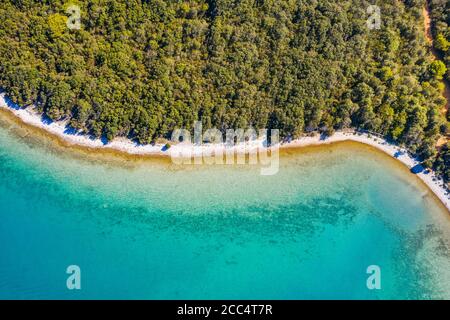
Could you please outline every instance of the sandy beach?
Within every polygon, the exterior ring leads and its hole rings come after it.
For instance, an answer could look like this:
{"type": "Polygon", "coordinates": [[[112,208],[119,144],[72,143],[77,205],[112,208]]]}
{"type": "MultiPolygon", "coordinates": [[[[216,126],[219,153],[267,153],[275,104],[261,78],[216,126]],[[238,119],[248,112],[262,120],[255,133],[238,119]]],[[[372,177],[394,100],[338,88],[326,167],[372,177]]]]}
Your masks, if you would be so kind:
{"type": "MultiPolygon", "coordinates": [[[[238,144],[234,146],[209,144],[198,146],[186,143],[172,145],[170,149],[165,150],[164,144],[146,145],[139,145],[125,138],[117,138],[106,144],[101,139],[94,139],[84,135],[74,133],[67,129],[65,122],[47,122],[42,120],[42,116],[31,108],[22,109],[12,103],[1,92],[0,97],[0,108],[8,110],[22,120],[25,124],[40,128],[61,138],[69,144],[91,148],[98,148],[118,151],[133,155],[160,156],[164,156],[168,157],[185,153],[188,149],[194,154],[202,154],[207,153],[213,150],[222,149],[228,152],[249,152],[256,151],[264,142],[260,140],[254,140],[245,144],[238,144]]],[[[280,149],[298,148],[316,145],[323,145],[345,141],[352,141],[369,145],[378,149],[401,162],[410,169],[421,163],[410,156],[406,150],[390,143],[381,138],[368,135],[368,134],[356,132],[349,130],[344,132],[337,132],[331,137],[324,139],[319,135],[308,137],[303,137],[280,145],[280,149]]],[[[449,193],[442,180],[432,172],[427,172],[423,171],[416,174],[434,193],[441,201],[450,212],[450,198],[449,193]]]]}

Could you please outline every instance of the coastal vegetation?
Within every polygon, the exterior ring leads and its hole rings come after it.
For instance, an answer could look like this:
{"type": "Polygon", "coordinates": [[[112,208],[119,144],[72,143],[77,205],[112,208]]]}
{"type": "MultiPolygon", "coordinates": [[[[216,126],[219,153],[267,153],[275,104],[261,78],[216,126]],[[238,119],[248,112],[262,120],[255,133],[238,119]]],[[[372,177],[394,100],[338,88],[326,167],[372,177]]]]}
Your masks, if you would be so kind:
{"type": "MultiPolygon", "coordinates": [[[[0,85],[15,103],[25,106],[33,104],[51,120],[67,120],[72,128],[93,136],[110,140],[118,136],[124,136],[146,145],[161,137],[169,137],[174,128],[191,129],[196,120],[202,121],[204,130],[214,127],[224,131],[229,128],[278,128],[283,138],[296,138],[308,132],[319,131],[331,135],[336,130],[352,127],[380,134],[402,145],[444,173],[447,164],[437,152],[436,142],[448,129],[447,120],[441,110],[445,104],[442,79],[448,77],[448,56],[442,61],[433,59],[426,41],[422,12],[426,0],[384,0],[380,1],[350,0],[283,0],[190,0],[99,0],[71,1],[3,0],[0,12],[0,85]],[[366,24],[370,16],[367,9],[374,4],[381,8],[381,29],[372,29],[366,24]],[[80,28],[67,28],[67,21],[71,15],[67,8],[74,5],[80,8],[80,28]]],[[[445,54],[448,50],[447,2],[443,0],[432,0],[433,19],[437,21],[435,29],[435,46],[445,54]]]]}
{"type": "Polygon", "coordinates": [[[445,74],[447,80],[450,80],[450,26],[449,28],[450,20],[450,2],[446,0],[429,0],[429,7],[431,11],[431,16],[433,23],[432,28],[432,32],[434,40],[434,46],[439,52],[443,59],[445,63],[447,72],[445,74]]]}
{"type": "MultiPolygon", "coordinates": [[[[433,44],[437,58],[440,59],[435,62],[440,64],[439,68],[441,69],[440,73],[447,87],[447,99],[449,98],[448,93],[450,90],[450,26],[450,2],[446,0],[427,0],[428,8],[431,14],[432,25],[431,28],[432,36],[434,40],[433,44]]],[[[450,146],[447,142],[441,149],[434,163],[433,168],[447,183],[450,181],[450,146]]],[[[447,107],[447,120],[450,120],[450,112],[447,107]]]]}

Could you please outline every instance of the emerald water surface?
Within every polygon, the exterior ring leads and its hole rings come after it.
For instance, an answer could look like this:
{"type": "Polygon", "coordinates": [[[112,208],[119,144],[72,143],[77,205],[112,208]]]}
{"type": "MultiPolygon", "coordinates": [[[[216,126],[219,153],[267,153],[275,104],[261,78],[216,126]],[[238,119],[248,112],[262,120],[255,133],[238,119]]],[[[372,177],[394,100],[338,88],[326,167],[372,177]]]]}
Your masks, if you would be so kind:
{"type": "Polygon", "coordinates": [[[259,176],[259,168],[214,166],[182,168],[158,162],[110,164],[79,159],[63,154],[60,150],[38,145],[0,128],[0,298],[40,299],[62,298],[235,299],[379,299],[450,298],[450,253],[448,237],[450,230],[448,214],[414,176],[386,156],[359,144],[342,144],[293,152],[282,157],[280,172],[272,177],[259,176]],[[381,268],[382,290],[369,291],[366,286],[366,267],[377,264],[381,268]],[[70,265],[80,265],[82,289],[71,291],[66,288],[66,268],[70,265]]]}

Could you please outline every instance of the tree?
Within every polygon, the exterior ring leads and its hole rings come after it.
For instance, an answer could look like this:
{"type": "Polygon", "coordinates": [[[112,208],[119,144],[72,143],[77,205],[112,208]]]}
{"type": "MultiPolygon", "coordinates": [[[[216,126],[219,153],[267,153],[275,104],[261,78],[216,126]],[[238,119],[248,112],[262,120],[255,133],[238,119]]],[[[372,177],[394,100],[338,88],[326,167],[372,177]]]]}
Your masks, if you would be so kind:
{"type": "Polygon", "coordinates": [[[66,119],[72,127],[86,133],[111,140],[118,136],[124,136],[143,144],[171,136],[172,130],[182,127],[192,131],[193,121],[200,120],[205,128],[217,128],[222,131],[244,127],[280,129],[281,138],[296,137],[320,129],[327,132],[348,127],[364,128],[392,138],[424,156],[431,154],[430,143],[436,141],[443,123],[441,110],[443,103],[441,81],[450,62],[448,43],[449,36],[445,0],[430,0],[436,45],[444,56],[443,62],[437,61],[430,63],[432,56],[423,40],[424,32],[416,23],[422,13],[423,1],[377,1],[384,15],[381,30],[368,30],[364,14],[367,9],[367,1],[352,0],[288,1],[221,0],[163,1],[88,0],[76,2],[82,7],[81,30],[67,29],[67,1],[3,0],[0,9],[0,39],[0,85],[13,100],[24,106],[34,103],[43,114],[54,120],[66,119]]]}
{"type": "Polygon", "coordinates": [[[442,80],[447,71],[447,69],[445,65],[442,61],[438,60],[431,62],[429,69],[432,75],[438,80],[442,80]]]}
{"type": "Polygon", "coordinates": [[[448,51],[450,47],[450,43],[442,34],[438,34],[435,41],[435,47],[440,50],[444,52],[446,52],[448,51]]]}

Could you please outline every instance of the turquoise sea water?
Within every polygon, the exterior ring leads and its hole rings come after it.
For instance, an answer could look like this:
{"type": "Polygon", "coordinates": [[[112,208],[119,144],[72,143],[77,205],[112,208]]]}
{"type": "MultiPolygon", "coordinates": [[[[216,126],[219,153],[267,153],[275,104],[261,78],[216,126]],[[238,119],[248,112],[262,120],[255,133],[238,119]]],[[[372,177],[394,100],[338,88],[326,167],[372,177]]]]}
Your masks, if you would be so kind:
{"type": "Polygon", "coordinates": [[[54,149],[29,143],[0,127],[0,298],[39,299],[112,298],[185,299],[383,299],[450,298],[450,253],[449,244],[450,224],[447,213],[415,178],[387,157],[362,145],[348,144],[298,152],[283,156],[279,174],[269,177],[259,176],[259,168],[237,167],[212,167],[184,168],[158,163],[114,165],[72,158],[54,149]],[[66,287],[66,267],[77,264],[81,269],[81,290],[70,291],[66,287]],[[381,269],[381,290],[368,291],[366,267],[377,264],[381,269]]]}

